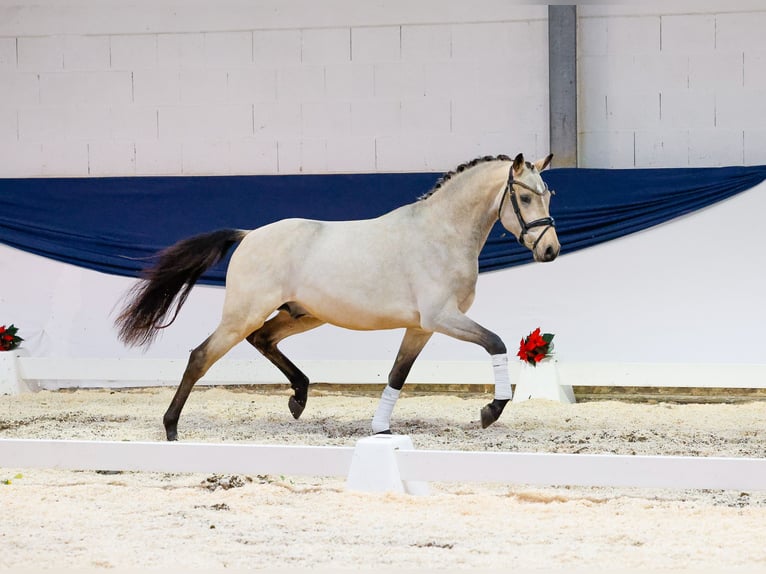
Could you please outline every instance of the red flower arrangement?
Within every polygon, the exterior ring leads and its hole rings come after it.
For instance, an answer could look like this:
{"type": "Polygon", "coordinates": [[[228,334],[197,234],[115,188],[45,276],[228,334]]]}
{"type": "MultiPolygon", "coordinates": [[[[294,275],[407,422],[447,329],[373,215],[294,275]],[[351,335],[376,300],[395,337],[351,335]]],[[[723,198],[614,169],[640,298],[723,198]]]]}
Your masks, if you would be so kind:
{"type": "Polygon", "coordinates": [[[525,338],[521,338],[519,350],[517,356],[523,361],[533,366],[537,366],[537,363],[552,355],[554,334],[548,333],[541,334],[539,326],[525,338]]]}
{"type": "Polygon", "coordinates": [[[4,326],[0,326],[0,351],[9,351],[15,349],[24,340],[16,334],[18,330],[12,323],[9,327],[4,326]]]}

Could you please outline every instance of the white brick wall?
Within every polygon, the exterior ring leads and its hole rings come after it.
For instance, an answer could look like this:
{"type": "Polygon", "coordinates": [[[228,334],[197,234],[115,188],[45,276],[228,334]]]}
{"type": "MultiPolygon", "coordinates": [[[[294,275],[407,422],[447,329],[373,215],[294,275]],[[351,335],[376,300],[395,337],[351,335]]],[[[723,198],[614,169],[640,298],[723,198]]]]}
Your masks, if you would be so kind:
{"type": "Polygon", "coordinates": [[[204,33],[204,64],[208,67],[232,67],[248,65],[252,62],[252,32],[243,32],[236,31],[232,32],[204,33]]]}
{"type": "Polygon", "coordinates": [[[451,131],[451,100],[443,97],[424,97],[413,99],[405,99],[401,101],[401,109],[402,131],[417,134],[448,135],[451,131]]]}
{"type": "Polygon", "coordinates": [[[158,106],[165,105],[175,105],[180,103],[181,97],[180,77],[182,72],[175,68],[163,68],[153,69],[138,69],[132,73],[132,101],[137,104],[158,106]]]}
{"type": "Polygon", "coordinates": [[[16,38],[0,38],[0,71],[7,69],[14,69],[16,66],[16,38]]]}
{"type": "Polygon", "coordinates": [[[35,107],[18,109],[18,138],[20,142],[41,142],[66,138],[68,125],[67,116],[68,112],[67,108],[50,106],[46,107],[36,106],[35,107]]]}
{"type": "Polygon", "coordinates": [[[40,99],[39,92],[39,76],[35,74],[23,72],[17,73],[10,71],[0,71],[0,85],[2,85],[2,97],[4,104],[4,108],[8,111],[12,111],[26,105],[34,105],[38,103],[40,99]]]}
{"type": "Polygon", "coordinates": [[[745,129],[744,134],[744,147],[745,163],[751,165],[766,165],[766,129],[756,130],[758,129],[745,129]]]}
{"type": "Polygon", "coordinates": [[[351,114],[350,103],[342,100],[329,100],[325,101],[309,101],[301,103],[302,129],[302,135],[312,138],[326,138],[328,134],[344,137],[349,135],[351,131],[351,114]]]}
{"type": "Polygon", "coordinates": [[[11,142],[17,139],[18,129],[17,112],[12,109],[5,108],[0,110],[0,142],[11,142]]]}
{"type": "Polygon", "coordinates": [[[253,60],[255,64],[264,65],[297,64],[301,62],[301,32],[297,29],[291,30],[257,30],[253,32],[253,60]]]}
{"type": "Polygon", "coordinates": [[[75,176],[88,172],[88,144],[84,142],[54,141],[42,143],[42,154],[41,175],[46,176],[75,176]]]}
{"type": "Polygon", "coordinates": [[[677,52],[685,54],[696,53],[709,53],[716,48],[715,36],[716,26],[716,15],[666,15],[661,17],[661,50],[668,52],[677,52]]]}
{"type": "Polygon", "coordinates": [[[234,103],[246,103],[272,101],[276,100],[276,69],[256,67],[231,70],[227,71],[225,100],[234,103]]]}
{"type": "Polygon", "coordinates": [[[401,26],[389,26],[385,27],[362,28],[352,29],[350,53],[352,61],[363,63],[377,62],[390,60],[397,61],[401,58],[401,26]]]}
{"type": "Polygon", "coordinates": [[[132,102],[132,80],[130,72],[97,71],[75,71],[73,72],[59,72],[43,73],[39,75],[40,99],[41,105],[126,104],[132,102]]]}
{"type": "Polygon", "coordinates": [[[594,167],[665,167],[714,166],[764,163],[763,134],[766,126],[766,7],[752,3],[740,8],[737,3],[721,2],[718,9],[711,2],[691,10],[674,10],[672,3],[662,7],[608,6],[585,5],[578,7],[579,165],[594,167]]]}
{"type": "Polygon", "coordinates": [[[351,60],[351,30],[347,28],[331,28],[329,29],[303,29],[301,35],[301,63],[323,65],[329,63],[346,62],[351,60]]]}
{"type": "Polygon", "coordinates": [[[118,141],[103,141],[96,145],[90,145],[88,150],[89,156],[89,171],[91,175],[98,176],[125,176],[135,174],[136,155],[135,144],[128,141],[118,141]]]}
{"type": "MultiPolygon", "coordinates": [[[[320,10],[308,0],[298,14],[283,9],[272,11],[223,0],[217,8],[192,10],[172,2],[175,19],[160,18],[166,0],[117,14],[94,0],[89,0],[58,10],[37,8],[33,19],[21,3],[7,2],[0,7],[0,140],[7,162],[0,162],[0,175],[92,175],[125,174],[354,172],[452,169],[456,164],[483,153],[523,153],[537,157],[548,153],[547,7],[509,5],[498,0],[479,0],[475,3],[429,0],[415,6],[402,4],[386,10],[345,0],[331,0],[332,10],[320,10]]],[[[594,167],[650,167],[764,163],[763,141],[766,130],[766,9],[749,3],[747,10],[722,2],[717,10],[712,2],[687,12],[671,8],[579,5],[579,164],[594,167]]]]}
{"type": "Polygon", "coordinates": [[[158,35],[124,35],[122,36],[110,36],[110,68],[117,70],[141,70],[147,68],[154,68],[158,62],[158,35]]]}
{"type": "Polygon", "coordinates": [[[138,6],[134,13],[112,12],[92,0],[58,10],[39,8],[32,19],[23,6],[5,2],[0,11],[0,139],[7,158],[28,154],[27,160],[0,164],[0,175],[137,175],[403,171],[412,169],[442,171],[482,153],[526,153],[532,157],[547,153],[547,9],[543,6],[509,8],[499,0],[481,0],[468,9],[462,2],[429,0],[418,6],[365,7],[348,0],[332,0],[332,10],[318,10],[310,0],[291,16],[285,10],[265,11],[256,5],[245,7],[224,1],[217,10],[188,10],[171,0],[138,6]],[[523,83],[512,72],[517,61],[525,62],[523,83]],[[173,19],[159,18],[165,4],[175,12],[173,19]],[[9,10],[14,10],[16,27],[7,25],[9,10]]]}
{"type": "Polygon", "coordinates": [[[42,144],[38,143],[20,142],[15,140],[11,141],[0,139],[0,155],[3,159],[2,164],[3,177],[33,177],[42,175],[42,144]]]}
{"type": "Polygon", "coordinates": [[[31,71],[36,73],[63,70],[64,60],[64,44],[62,36],[48,36],[44,37],[20,37],[16,38],[17,44],[17,63],[19,71],[31,71]]]}
{"type": "Polygon", "coordinates": [[[744,12],[722,9],[720,14],[716,14],[716,47],[745,52],[756,51],[764,51],[765,47],[763,33],[766,28],[766,12],[761,2],[758,8],[752,8],[748,11],[744,12]]]}
{"type": "Polygon", "coordinates": [[[324,94],[325,76],[324,66],[308,64],[309,65],[288,65],[278,68],[276,74],[276,98],[281,101],[303,101],[320,97],[324,94]]]}
{"type": "Polygon", "coordinates": [[[452,52],[452,36],[450,27],[437,25],[428,26],[422,25],[404,25],[400,27],[401,58],[407,61],[442,62],[450,60],[452,52]]]}
{"type": "Polygon", "coordinates": [[[277,142],[272,139],[245,138],[240,140],[230,142],[227,159],[230,173],[278,173],[278,149],[277,142]]]}
{"type": "Polygon", "coordinates": [[[204,34],[198,33],[188,33],[186,34],[159,34],[157,37],[157,61],[160,66],[170,68],[201,67],[205,59],[205,39],[204,34]]]}
{"type": "Polygon", "coordinates": [[[329,99],[347,99],[351,101],[352,105],[358,102],[372,100],[374,93],[374,67],[366,63],[359,64],[352,62],[350,63],[330,64],[324,67],[324,89],[325,97],[329,99]]]}
{"type": "Polygon", "coordinates": [[[182,144],[177,141],[171,141],[147,140],[135,142],[135,153],[136,173],[142,175],[178,175],[183,173],[182,166],[182,144]]]}
{"type": "Polygon", "coordinates": [[[63,62],[63,68],[66,70],[104,70],[109,68],[110,62],[110,40],[108,36],[65,36],[63,40],[64,47],[63,62]]]}

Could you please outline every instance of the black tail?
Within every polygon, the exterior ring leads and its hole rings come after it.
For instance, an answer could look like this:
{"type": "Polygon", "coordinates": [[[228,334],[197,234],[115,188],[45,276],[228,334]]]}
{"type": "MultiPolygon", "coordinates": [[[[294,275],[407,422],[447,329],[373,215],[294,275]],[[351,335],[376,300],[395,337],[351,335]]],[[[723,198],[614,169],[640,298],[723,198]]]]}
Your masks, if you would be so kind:
{"type": "Polygon", "coordinates": [[[246,235],[246,231],[230,229],[224,229],[195,236],[181,241],[158,253],[159,261],[152,267],[143,272],[143,279],[132,288],[128,295],[128,301],[115,321],[121,341],[130,346],[148,346],[157,335],[157,331],[172,324],[194,285],[201,275],[225,256],[229,249],[246,235]],[[175,312],[168,322],[164,323],[166,317],[175,304],[175,312]]]}

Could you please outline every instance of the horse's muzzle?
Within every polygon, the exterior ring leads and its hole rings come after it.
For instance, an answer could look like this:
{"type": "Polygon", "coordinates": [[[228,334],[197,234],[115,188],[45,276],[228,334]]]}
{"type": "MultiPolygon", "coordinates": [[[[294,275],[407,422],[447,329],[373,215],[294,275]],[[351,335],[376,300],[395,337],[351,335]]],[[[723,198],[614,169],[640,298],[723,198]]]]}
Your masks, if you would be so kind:
{"type": "Polygon", "coordinates": [[[541,245],[540,248],[533,251],[533,257],[536,262],[550,262],[556,259],[560,252],[560,245],[556,241],[544,246],[541,245]]]}
{"type": "Polygon", "coordinates": [[[558,255],[560,251],[560,248],[557,248],[549,244],[544,251],[540,259],[541,262],[549,262],[555,260],[558,255]]]}

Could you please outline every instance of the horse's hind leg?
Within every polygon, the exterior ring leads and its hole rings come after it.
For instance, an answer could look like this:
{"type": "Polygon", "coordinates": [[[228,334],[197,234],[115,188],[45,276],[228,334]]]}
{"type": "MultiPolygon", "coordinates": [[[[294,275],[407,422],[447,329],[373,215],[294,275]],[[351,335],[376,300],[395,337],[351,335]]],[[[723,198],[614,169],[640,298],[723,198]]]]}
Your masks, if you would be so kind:
{"type": "Polygon", "coordinates": [[[244,334],[236,330],[232,330],[221,324],[205,341],[191,352],[189,359],[180,384],[163,418],[163,422],[166,432],[167,441],[177,441],[177,426],[181,411],[195,383],[206,373],[210,366],[244,338],[244,334]]]}
{"type": "Polygon", "coordinates": [[[280,309],[277,315],[270,319],[259,329],[251,333],[246,339],[279,369],[288,378],[295,395],[289,398],[288,405],[289,409],[294,418],[298,419],[307,405],[309,378],[277,348],[277,344],[286,337],[310,330],[325,323],[309,315],[292,316],[288,307],[280,309]]]}
{"type": "Polygon", "coordinates": [[[390,434],[390,419],[393,409],[412,366],[422,350],[434,333],[417,329],[407,329],[392,369],[389,374],[388,384],[384,389],[375,414],[372,421],[372,431],[377,434],[390,434]]]}

